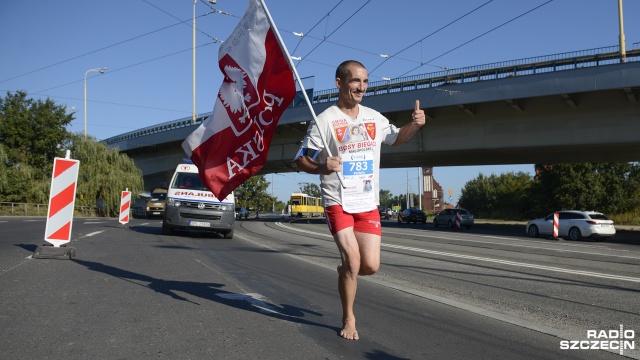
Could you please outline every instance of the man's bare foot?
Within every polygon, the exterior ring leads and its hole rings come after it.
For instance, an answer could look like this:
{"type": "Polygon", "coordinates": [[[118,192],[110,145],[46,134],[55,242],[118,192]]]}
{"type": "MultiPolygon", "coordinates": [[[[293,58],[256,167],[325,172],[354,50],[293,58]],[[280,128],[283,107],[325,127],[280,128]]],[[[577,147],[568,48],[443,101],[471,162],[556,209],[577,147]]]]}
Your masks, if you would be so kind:
{"type": "Polygon", "coordinates": [[[348,340],[359,340],[359,336],[355,326],[355,320],[351,321],[346,320],[342,323],[344,323],[343,327],[340,333],[340,336],[348,340]]]}

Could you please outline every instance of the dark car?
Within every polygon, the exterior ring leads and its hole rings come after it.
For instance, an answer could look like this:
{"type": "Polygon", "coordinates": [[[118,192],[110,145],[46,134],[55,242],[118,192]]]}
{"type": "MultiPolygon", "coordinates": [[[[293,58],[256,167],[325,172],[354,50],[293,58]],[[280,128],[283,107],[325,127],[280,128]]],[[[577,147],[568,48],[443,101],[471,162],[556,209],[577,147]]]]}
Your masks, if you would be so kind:
{"type": "Polygon", "coordinates": [[[422,210],[418,209],[406,209],[398,213],[398,223],[420,223],[425,224],[427,220],[427,216],[422,210]]]}
{"type": "Polygon", "coordinates": [[[384,206],[378,206],[378,208],[379,214],[381,219],[389,220],[390,218],[389,208],[388,208],[384,206]]]}

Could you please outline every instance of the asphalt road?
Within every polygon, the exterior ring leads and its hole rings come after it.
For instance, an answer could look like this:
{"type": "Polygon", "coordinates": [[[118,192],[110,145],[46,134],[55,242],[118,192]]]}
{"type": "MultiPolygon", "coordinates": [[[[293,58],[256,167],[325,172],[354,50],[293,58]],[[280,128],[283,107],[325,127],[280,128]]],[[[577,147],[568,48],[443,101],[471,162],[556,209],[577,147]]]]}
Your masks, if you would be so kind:
{"type": "Polygon", "coordinates": [[[528,238],[512,227],[481,226],[460,232],[424,225],[399,225],[391,221],[383,223],[382,267],[377,275],[360,279],[355,309],[361,341],[345,341],[338,336],[341,314],[337,285],[338,253],[321,219],[262,219],[236,222],[235,239],[227,240],[203,232],[161,236],[159,220],[134,219],[125,227],[113,219],[75,219],[71,244],[77,251],[73,260],[31,259],[33,253],[43,242],[45,223],[43,218],[0,217],[0,359],[385,359],[620,359],[619,351],[561,350],[561,341],[587,339],[587,330],[633,330],[636,350],[624,349],[624,356],[639,359],[640,333],[640,247],[632,241],[609,243],[555,241],[528,238]]]}

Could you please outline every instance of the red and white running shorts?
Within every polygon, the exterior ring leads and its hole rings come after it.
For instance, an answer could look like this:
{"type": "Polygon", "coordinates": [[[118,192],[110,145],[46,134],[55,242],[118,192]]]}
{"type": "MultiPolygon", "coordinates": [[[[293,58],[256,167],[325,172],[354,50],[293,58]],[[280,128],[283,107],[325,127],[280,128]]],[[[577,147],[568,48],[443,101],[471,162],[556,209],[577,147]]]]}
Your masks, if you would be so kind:
{"type": "Polygon", "coordinates": [[[354,231],[372,234],[380,236],[382,235],[381,228],[380,216],[377,208],[371,211],[359,213],[348,213],[344,211],[341,205],[334,205],[325,208],[325,212],[329,228],[332,235],[339,231],[349,227],[353,227],[354,231]]]}

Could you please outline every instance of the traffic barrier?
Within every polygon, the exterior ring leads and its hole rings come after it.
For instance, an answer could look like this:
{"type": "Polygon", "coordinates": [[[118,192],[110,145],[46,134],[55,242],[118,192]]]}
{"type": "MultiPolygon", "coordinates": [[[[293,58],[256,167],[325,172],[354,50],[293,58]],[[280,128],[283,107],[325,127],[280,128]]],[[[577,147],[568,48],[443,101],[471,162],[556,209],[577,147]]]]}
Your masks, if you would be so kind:
{"type": "Polygon", "coordinates": [[[121,198],[120,210],[119,221],[123,225],[128,223],[129,222],[129,218],[131,199],[131,193],[128,189],[128,188],[124,191],[122,191],[121,198]]]}
{"type": "Polygon", "coordinates": [[[65,158],[55,158],[54,161],[47,216],[47,220],[44,240],[52,244],[56,247],[69,242],[71,235],[76,192],[80,161],[78,160],[70,159],[70,153],[68,150],[65,158]]]}
{"type": "Polygon", "coordinates": [[[461,216],[460,211],[458,211],[456,212],[455,221],[455,226],[456,230],[460,230],[461,228],[461,224],[460,226],[461,220],[461,216]]]}
{"type": "Polygon", "coordinates": [[[554,213],[553,222],[553,238],[557,238],[558,237],[559,219],[559,215],[558,213],[554,213]]]}

